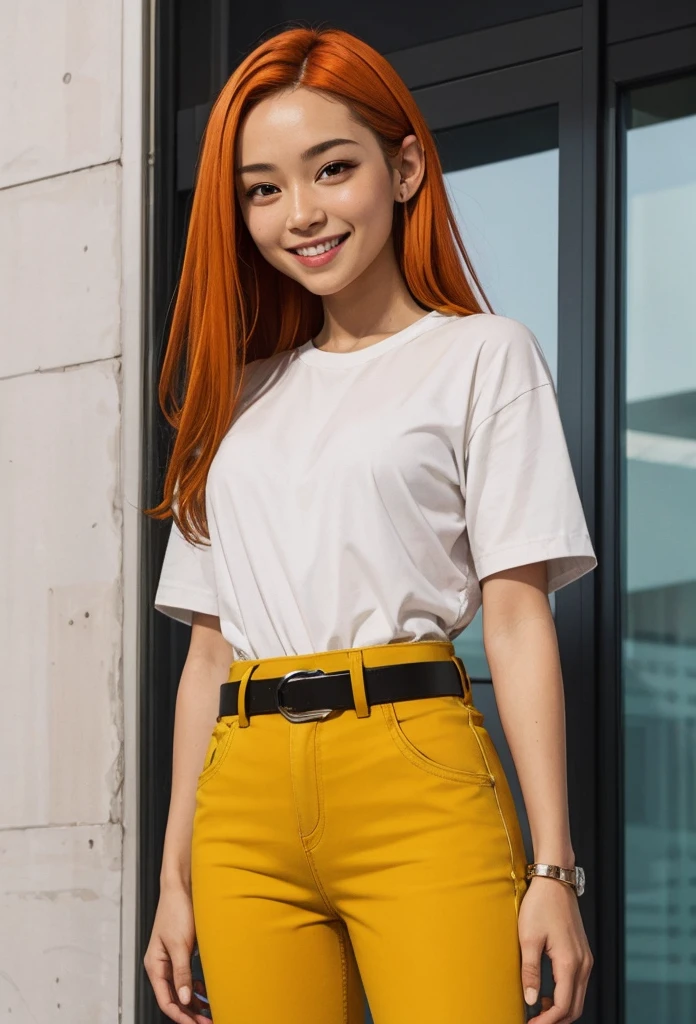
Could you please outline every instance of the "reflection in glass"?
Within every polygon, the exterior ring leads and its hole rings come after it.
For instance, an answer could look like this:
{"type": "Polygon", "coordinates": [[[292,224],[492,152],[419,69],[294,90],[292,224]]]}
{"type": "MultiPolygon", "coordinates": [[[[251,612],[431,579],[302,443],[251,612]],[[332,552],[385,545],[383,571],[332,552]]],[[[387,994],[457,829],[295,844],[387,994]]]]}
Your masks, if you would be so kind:
{"type": "Polygon", "coordinates": [[[624,183],[624,279],[623,582],[623,688],[625,745],[626,1024],[696,1021],[696,304],[696,76],[630,90],[625,94],[623,110],[624,183]]]}
{"type": "MultiPolygon", "coordinates": [[[[558,256],[558,197],[559,175],[557,109],[556,105],[436,132],[437,145],[451,200],[464,242],[495,313],[522,321],[535,333],[557,384],[558,256]]],[[[483,648],[481,610],[455,641],[455,647],[473,679],[490,679],[490,673],[483,648]]]]}

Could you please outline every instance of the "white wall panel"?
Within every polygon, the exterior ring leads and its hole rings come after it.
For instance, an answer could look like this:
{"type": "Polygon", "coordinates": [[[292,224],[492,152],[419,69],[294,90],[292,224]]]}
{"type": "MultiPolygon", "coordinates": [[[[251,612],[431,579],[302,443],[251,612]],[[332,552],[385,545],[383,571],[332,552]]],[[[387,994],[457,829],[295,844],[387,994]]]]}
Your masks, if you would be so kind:
{"type": "Polygon", "coordinates": [[[120,155],[121,78],[121,0],[1,0],[0,13],[0,187],[19,183],[117,159],[120,155]]]}
{"type": "Polygon", "coordinates": [[[18,1024],[117,1024],[135,1021],[137,814],[137,604],[138,596],[141,336],[142,214],[149,43],[145,33],[151,12],[145,0],[0,0],[0,547],[0,1018],[18,1024]],[[128,789],[124,797],[124,748],[126,752],[128,789]],[[128,722],[124,747],[124,692],[128,722]],[[125,807],[127,848],[122,845],[125,807]]]}
{"type": "Polygon", "coordinates": [[[0,191],[0,358],[0,377],[114,356],[120,351],[120,165],[112,164],[0,191]]]}
{"type": "Polygon", "coordinates": [[[121,876],[121,825],[111,824],[98,826],[0,831],[0,1019],[16,1024],[119,1024],[119,927],[121,876]]]}
{"type": "Polygon", "coordinates": [[[0,777],[13,783],[0,787],[0,826],[107,822],[120,819],[122,713],[120,691],[121,613],[121,503],[119,483],[120,398],[118,361],[110,360],[64,370],[33,374],[0,381],[0,566],[0,667],[2,710],[0,717],[0,777]]]}

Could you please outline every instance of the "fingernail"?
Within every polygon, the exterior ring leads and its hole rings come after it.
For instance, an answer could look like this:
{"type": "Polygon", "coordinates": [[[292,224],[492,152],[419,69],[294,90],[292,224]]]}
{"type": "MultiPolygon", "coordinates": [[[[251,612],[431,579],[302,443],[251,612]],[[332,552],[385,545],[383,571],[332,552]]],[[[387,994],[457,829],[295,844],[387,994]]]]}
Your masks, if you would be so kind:
{"type": "Polygon", "coordinates": [[[537,992],[533,987],[529,987],[525,989],[525,1000],[529,1005],[533,1005],[537,999],[537,992]]]}
{"type": "Polygon", "coordinates": [[[180,1002],[184,1004],[188,1004],[190,1000],[191,996],[190,990],[187,986],[183,986],[178,990],[178,994],[180,1002]]]}

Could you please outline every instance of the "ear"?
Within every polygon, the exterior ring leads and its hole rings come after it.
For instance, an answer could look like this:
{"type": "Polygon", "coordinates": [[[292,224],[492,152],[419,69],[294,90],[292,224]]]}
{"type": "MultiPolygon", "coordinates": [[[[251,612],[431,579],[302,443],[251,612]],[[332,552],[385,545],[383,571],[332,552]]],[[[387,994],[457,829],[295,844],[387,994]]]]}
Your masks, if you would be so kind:
{"type": "Polygon", "coordinates": [[[402,202],[408,201],[418,190],[425,174],[425,163],[423,149],[418,139],[413,133],[403,139],[399,153],[395,160],[395,200],[402,202]]]}

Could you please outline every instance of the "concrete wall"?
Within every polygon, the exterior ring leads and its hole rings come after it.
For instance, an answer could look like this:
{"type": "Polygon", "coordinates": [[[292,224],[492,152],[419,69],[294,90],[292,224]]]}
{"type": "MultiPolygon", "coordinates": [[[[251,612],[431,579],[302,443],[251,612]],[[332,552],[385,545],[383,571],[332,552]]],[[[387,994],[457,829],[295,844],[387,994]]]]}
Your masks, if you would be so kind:
{"type": "Polygon", "coordinates": [[[102,1024],[133,1020],[135,850],[135,685],[137,678],[137,570],[142,259],[144,0],[5,0],[0,6],[0,608],[0,1017],[16,1024],[63,1022],[102,1024]]]}

